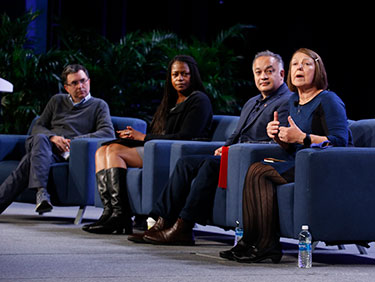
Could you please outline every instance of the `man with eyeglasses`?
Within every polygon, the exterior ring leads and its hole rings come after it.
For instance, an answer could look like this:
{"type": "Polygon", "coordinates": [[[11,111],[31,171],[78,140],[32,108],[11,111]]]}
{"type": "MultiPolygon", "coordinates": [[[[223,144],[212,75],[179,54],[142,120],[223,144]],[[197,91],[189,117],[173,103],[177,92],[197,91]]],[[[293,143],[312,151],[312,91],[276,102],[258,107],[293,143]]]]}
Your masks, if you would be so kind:
{"type": "Polygon", "coordinates": [[[87,69],[81,65],[76,64],[69,65],[62,71],[62,79],[64,87],[68,94],[57,94],[53,96],[47,104],[43,112],[34,125],[31,134],[26,141],[26,154],[22,159],[17,167],[0,186],[0,214],[13,202],[18,195],[28,188],[33,189],[37,189],[36,204],[35,211],[40,214],[51,211],[53,207],[50,201],[50,197],[46,189],[50,167],[53,163],[66,161],[69,157],[71,140],[77,138],[85,138],[94,137],[101,138],[105,137],[114,138],[114,131],[110,116],[109,108],[106,102],[101,99],[95,98],[90,95],[90,81],[87,69]]]}

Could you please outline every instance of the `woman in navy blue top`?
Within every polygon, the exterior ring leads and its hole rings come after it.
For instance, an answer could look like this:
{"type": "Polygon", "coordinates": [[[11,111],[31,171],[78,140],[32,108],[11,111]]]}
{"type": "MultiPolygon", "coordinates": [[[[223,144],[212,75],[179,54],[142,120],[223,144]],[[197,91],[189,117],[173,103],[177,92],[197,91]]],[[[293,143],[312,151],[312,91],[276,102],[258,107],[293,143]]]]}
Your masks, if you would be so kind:
{"type": "Polygon", "coordinates": [[[283,184],[294,181],[294,174],[295,154],[298,150],[309,147],[313,144],[340,146],[350,146],[352,142],[346,115],[345,106],[341,99],[333,92],[326,90],[328,86],[327,77],[324,65],[319,55],[311,50],[303,48],[295,52],[290,63],[287,83],[291,91],[295,92],[290,99],[290,114],[288,118],[289,126],[285,127],[280,126],[277,112],[274,113],[274,120],[267,125],[267,134],[290,153],[290,160],[284,162],[264,163],[255,163],[251,165],[246,176],[243,192],[243,212],[244,236],[233,249],[219,253],[221,257],[238,261],[251,263],[271,259],[275,264],[281,260],[282,254],[278,231],[279,221],[275,185],[283,184]]]}
{"type": "Polygon", "coordinates": [[[294,178],[294,161],[295,154],[298,150],[309,147],[313,144],[322,143],[321,146],[329,145],[339,147],[352,146],[352,138],[350,130],[348,128],[345,106],[341,99],[333,92],[327,90],[319,90],[306,103],[300,102],[300,94],[294,92],[289,101],[289,127],[279,127],[279,123],[277,120],[277,113],[275,113],[274,121],[270,122],[267,127],[267,133],[272,138],[291,154],[291,159],[284,162],[267,163],[272,166],[289,182],[293,182],[294,178]]]}
{"type": "MultiPolygon", "coordinates": [[[[301,134],[302,144],[303,146],[303,141],[306,137],[306,134],[310,134],[311,143],[320,143],[321,140],[326,141],[327,139],[332,146],[344,146],[348,145],[349,139],[349,134],[346,116],[345,106],[341,99],[333,92],[324,89],[311,99],[313,100],[301,105],[298,93],[294,93],[290,99],[290,104],[289,113],[296,126],[305,134],[301,134]]],[[[285,137],[283,134],[279,138],[285,137]]],[[[288,142],[287,138],[284,142],[288,142]]]]}

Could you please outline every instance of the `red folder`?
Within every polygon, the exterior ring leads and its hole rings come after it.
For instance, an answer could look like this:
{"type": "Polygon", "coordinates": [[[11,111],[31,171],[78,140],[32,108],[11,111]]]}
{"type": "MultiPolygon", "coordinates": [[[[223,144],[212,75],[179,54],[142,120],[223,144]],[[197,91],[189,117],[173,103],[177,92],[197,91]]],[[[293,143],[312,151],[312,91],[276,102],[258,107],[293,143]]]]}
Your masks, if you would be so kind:
{"type": "Polygon", "coordinates": [[[228,153],[229,147],[225,146],[222,147],[222,152],[220,166],[219,176],[218,187],[225,189],[227,188],[227,177],[228,159],[228,153]]]}

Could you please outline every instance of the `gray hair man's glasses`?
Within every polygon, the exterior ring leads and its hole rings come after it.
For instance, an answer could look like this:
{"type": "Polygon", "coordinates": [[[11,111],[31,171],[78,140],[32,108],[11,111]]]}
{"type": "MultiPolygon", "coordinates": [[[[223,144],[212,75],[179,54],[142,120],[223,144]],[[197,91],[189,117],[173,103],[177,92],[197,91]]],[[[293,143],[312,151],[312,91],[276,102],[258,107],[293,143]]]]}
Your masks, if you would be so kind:
{"type": "Polygon", "coordinates": [[[80,84],[84,85],[85,84],[88,82],[89,78],[85,79],[82,79],[77,81],[73,81],[69,84],[66,83],[67,86],[75,87],[79,85],[80,84]]]}

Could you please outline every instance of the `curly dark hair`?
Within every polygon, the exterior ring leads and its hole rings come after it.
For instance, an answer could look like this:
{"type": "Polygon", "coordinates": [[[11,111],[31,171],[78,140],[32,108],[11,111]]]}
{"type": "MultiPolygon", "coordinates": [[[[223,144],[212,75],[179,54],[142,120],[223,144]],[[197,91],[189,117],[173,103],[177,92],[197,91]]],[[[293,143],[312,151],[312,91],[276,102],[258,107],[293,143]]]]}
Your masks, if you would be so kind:
{"type": "Polygon", "coordinates": [[[166,119],[169,110],[175,106],[177,101],[178,95],[172,84],[171,77],[171,70],[173,63],[177,61],[186,63],[188,65],[190,72],[190,87],[183,93],[187,98],[193,91],[200,91],[206,93],[203,83],[200,76],[197,63],[193,57],[186,55],[177,55],[169,62],[167,74],[166,81],[164,88],[164,94],[160,105],[159,105],[151,123],[151,132],[155,134],[164,134],[166,119]]]}

